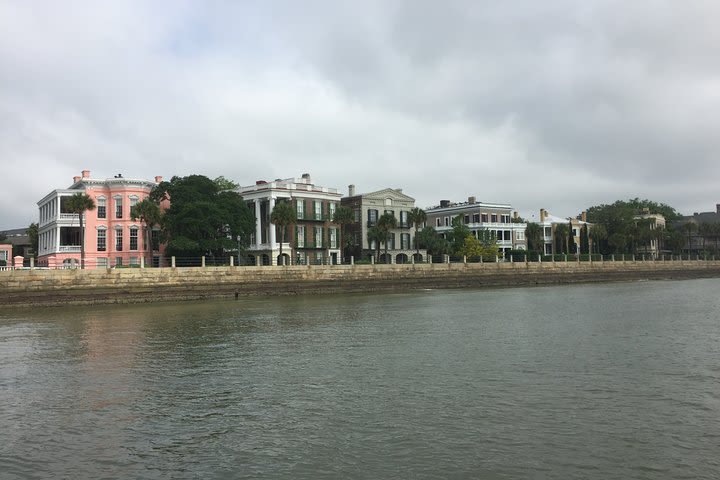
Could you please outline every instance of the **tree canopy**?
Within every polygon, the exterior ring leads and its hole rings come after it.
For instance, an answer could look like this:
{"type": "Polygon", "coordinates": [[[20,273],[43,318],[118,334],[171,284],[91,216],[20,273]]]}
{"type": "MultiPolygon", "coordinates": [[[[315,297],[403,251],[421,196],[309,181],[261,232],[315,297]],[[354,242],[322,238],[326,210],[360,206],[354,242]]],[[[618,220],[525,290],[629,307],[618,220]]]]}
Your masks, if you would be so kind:
{"type": "Polygon", "coordinates": [[[183,177],[174,176],[170,181],[161,182],[152,191],[150,197],[157,203],[166,198],[170,200],[170,206],[163,216],[161,226],[167,241],[167,255],[183,256],[220,255],[225,251],[236,248],[239,240],[242,245],[248,245],[250,233],[254,230],[255,222],[254,215],[237,192],[226,189],[231,185],[223,177],[213,180],[201,175],[192,175],[183,177]]]}
{"type": "MultiPolygon", "coordinates": [[[[593,242],[601,253],[623,253],[635,251],[639,245],[640,237],[644,237],[645,233],[638,231],[647,227],[642,222],[638,223],[637,216],[647,212],[662,215],[665,219],[668,227],[681,216],[674,208],[662,203],[644,199],[635,198],[626,201],[620,200],[608,205],[604,204],[587,208],[587,221],[596,225],[601,225],[604,230],[602,238],[593,238],[593,242]]],[[[591,227],[590,232],[591,239],[593,237],[592,230],[596,227],[591,227]]]]}

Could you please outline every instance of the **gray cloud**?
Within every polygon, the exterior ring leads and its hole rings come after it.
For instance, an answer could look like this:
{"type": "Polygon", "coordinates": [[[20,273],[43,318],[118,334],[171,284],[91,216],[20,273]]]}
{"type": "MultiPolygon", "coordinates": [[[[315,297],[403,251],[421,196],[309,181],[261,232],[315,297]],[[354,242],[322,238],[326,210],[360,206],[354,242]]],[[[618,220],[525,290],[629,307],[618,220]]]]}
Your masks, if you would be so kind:
{"type": "Polygon", "coordinates": [[[22,178],[0,191],[0,228],[24,226],[37,217],[35,202],[54,188],[66,187],[81,169],[90,168],[95,176],[137,176],[202,174],[231,177],[242,184],[310,172],[318,183],[343,189],[352,182],[362,191],[400,186],[424,207],[446,198],[457,200],[473,195],[484,201],[511,203],[527,216],[543,207],[558,215],[571,215],[590,205],[638,196],[668,203],[685,212],[708,210],[717,202],[718,142],[712,123],[720,105],[718,88],[720,40],[712,23],[720,11],[715,2],[611,1],[505,2],[462,1],[272,2],[21,2],[0,0],[0,157],[7,172],[22,178]]]}

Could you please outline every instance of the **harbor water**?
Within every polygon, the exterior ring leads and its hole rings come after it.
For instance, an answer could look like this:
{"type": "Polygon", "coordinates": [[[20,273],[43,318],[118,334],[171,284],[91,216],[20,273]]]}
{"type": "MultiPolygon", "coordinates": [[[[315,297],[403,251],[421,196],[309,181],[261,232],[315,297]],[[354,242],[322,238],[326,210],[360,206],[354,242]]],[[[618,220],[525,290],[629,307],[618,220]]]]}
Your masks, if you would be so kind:
{"type": "Polygon", "coordinates": [[[0,479],[65,478],[231,478],[316,479],[449,478],[720,479],[720,279],[697,280],[478,290],[433,290],[409,293],[255,298],[187,303],[7,310],[0,313],[0,479]]]}

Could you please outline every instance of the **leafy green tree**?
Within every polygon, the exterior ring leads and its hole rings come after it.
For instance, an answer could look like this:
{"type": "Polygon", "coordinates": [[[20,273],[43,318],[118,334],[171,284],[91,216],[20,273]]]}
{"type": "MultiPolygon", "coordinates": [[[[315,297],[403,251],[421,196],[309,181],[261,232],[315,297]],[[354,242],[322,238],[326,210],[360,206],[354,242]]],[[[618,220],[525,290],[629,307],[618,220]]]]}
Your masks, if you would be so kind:
{"type": "Polygon", "coordinates": [[[397,227],[397,221],[395,217],[392,213],[386,212],[378,218],[377,227],[382,237],[384,245],[386,263],[390,263],[388,255],[388,244],[390,237],[391,230],[397,227]]]}
{"type": "Polygon", "coordinates": [[[452,218],[452,230],[447,233],[451,253],[459,256],[459,251],[463,248],[466,237],[471,235],[469,228],[465,225],[462,214],[452,218]]]}
{"type": "Polygon", "coordinates": [[[90,211],[95,209],[95,204],[92,198],[84,192],[79,192],[69,197],[65,205],[68,211],[78,214],[79,218],[81,257],[81,269],[84,269],[85,261],[85,240],[84,223],[83,225],[85,211],[90,211]]]}
{"type": "Polygon", "coordinates": [[[353,210],[347,206],[342,205],[337,207],[333,216],[333,222],[339,226],[340,232],[340,243],[341,255],[344,263],[345,253],[347,247],[346,242],[346,226],[355,222],[353,210]]]}
{"type": "Polygon", "coordinates": [[[420,227],[426,222],[427,216],[425,211],[417,207],[411,209],[408,216],[408,221],[410,225],[414,227],[415,233],[414,237],[414,241],[416,249],[416,254],[419,259],[419,252],[420,248],[418,240],[418,235],[420,227]]]}
{"type": "Polygon", "coordinates": [[[672,252],[676,254],[681,253],[682,249],[685,244],[685,238],[683,233],[677,230],[667,230],[665,238],[665,244],[672,252]]]}
{"type": "Polygon", "coordinates": [[[601,224],[606,234],[604,238],[599,241],[593,240],[601,253],[619,253],[633,250],[636,242],[637,234],[636,217],[646,212],[660,214],[664,216],[668,225],[680,217],[675,209],[665,204],[652,201],[635,198],[625,201],[619,200],[611,204],[604,204],[587,208],[587,219],[596,226],[601,224]]]}
{"type": "Polygon", "coordinates": [[[26,232],[30,240],[32,251],[32,257],[37,258],[39,247],[39,225],[33,222],[29,226],[26,232]]]}
{"type": "Polygon", "coordinates": [[[132,207],[130,213],[131,219],[140,221],[144,226],[144,240],[145,252],[147,256],[146,266],[152,265],[152,253],[153,249],[151,240],[152,228],[161,223],[162,215],[160,205],[156,202],[149,198],[145,198],[132,207]]]}
{"type": "Polygon", "coordinates": [[[495,261],[497,256],[499,255],[499,249],[496,235],[489,230],[483,229],[477,231],[477,239],[482,247],[482,257],[484,261],[495,261]]]}
{"type": "Polygon", "coordinates": [[[425,249],[430,256],[445,254],[449,252],[449,245],[446,239],[440,236],[434,228],[430,226],[427,226],[420,231],[417,236],[417,243],[419,247],[425,249]]]}
{"type": "Polygon", "coordinates": [[[6,241],[8,237],[7,236],[5,233],[0,233],[0,243],[2,243],[6,241]]]}
{"type": "Polygon", "coordinates": [[[528,246],[528,251],[539,252],[543,253],[544,249],[543,228],[537,223],[533,222],[529,222],[526,227],[525,234],[527,240],[528,246]]]}
{"type": "Polygon", "coordinates": [[[163,200],[170,200],[170,206],[162,217],[161,227],[167,242],[167,255],[184,256],[198,256],[208,254],[220,255],[226,250],[234,250],[237,246],[236,238],[240,238],[240,244],[248,245],[250,235],[255,225],[254,215],[237,192],[225,189],[215,181],[201,175],[192,175],[184,177],[175,176],[168,182],[162,182],[155,187],[149,196],[152,200],[159,203],[163,200]]]}
{"type": "MultiPolygon", "coordinates": [[[[296,209],[292,206],[290,202],[282,200],[278,200],[273,209],[270,216],[270,219],[272,223],[280,228],[280,257],[284,263],[283,250],[283,243],[286,238],[286,231],[287,227],[296,223],[297,221],[297,216],[296,209]]],[[[292,249],[292,243],[290,243],[291,251],[292,249]]]]}
{"type": "Polygon", "coordinates": [[[239,188],[239,184],[231,180],[227,179],[223,176],[219,176],[212,181],[217,185],[218,191],[233,191],[239,188]]]}

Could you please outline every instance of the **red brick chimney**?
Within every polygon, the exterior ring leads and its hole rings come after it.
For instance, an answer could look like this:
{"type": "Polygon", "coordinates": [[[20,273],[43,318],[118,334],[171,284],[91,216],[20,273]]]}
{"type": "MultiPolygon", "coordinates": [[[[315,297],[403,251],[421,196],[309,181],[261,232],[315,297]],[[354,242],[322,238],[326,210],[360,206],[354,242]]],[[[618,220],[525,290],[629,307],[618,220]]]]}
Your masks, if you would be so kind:
{"type": "Polygon", "coordinates": [[[90,171],[88,170],[83,170],[82,173],[82,178],[89,178],[90,176],[90,171]]]}

